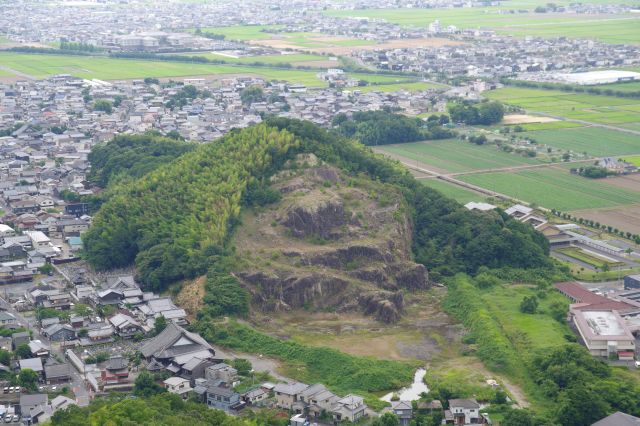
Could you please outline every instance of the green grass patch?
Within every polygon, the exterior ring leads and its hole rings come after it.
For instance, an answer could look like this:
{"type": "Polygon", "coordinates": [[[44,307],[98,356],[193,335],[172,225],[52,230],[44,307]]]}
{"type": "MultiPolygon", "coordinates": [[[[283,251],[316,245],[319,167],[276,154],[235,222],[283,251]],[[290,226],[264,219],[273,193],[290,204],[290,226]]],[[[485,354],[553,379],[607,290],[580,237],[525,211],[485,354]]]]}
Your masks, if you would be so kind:
{"type": "Polygon", "coordinates": [[[624,205],[640,202],[640,193],[613,187],[607,183],[574,175],[564,170],[545,168],[546,169],[529,170],[517,172],[499,172],[460,176],[459,179],[469,183],[545,207],[565,211],[624,205]]]}
{"type": "Polygon", "coordinates": [[[374,408],[382,408],[385,403],[379,401],[375,393],[394,390],[411,383],[417,363],[382,360],[369,357],[357,357],[329,348],[308,346],[292,341],[285,341],[259,332],[248,326],[233,321],[222,324],[201,323],[199,331],[209,340],[228,348],[245,352],[262,354],[282,361],[285,376],[309,383],[322,383],[338,394],[356,393],[365,397],[368,404],[374,408]]]}
{"type": "MultiPolygon", "coordinates": [[[[217,27],[205,27],[201,28],[201,32],[224,35],[226,39],[232,40],[243,41],[270,39],[276,35],[272,32],[266,32],[269,31],[276,31],[284,27],[283,26],[273,25],[238,25],[240,26],[217,27]]],[[[191,28],[190,32],[196,31],[191,28]]]]}
{"type": "Polygon", "coordinates": [[[209,53],[200,53],[189,54],[186,56],[193,56],[204,57],[213,60],[221,60],[228,63],[243,64],[250,64],[258,62],[268,65],[275,65],[290,64],[298,62],[307,62],[328,60],[328,57],[312,54],[287,54],[271,55],[247,56],[235,58],[211,52],[209,53]]]}
{"type": "Polygon", "coordinates": [[[539,143],[548,145],[557,149],[568,150],[578,153],[586,152],[589,155],[598,157],[605,156],[615,156],[640,153],[640,136],[618,131],[595,127],[579,127],[575,128],[532,131],[527,134],[539,143]]]}
{"type": "Polygon", "coordinates": [[[446,196],[455,200],[463,204],[473,201],[479,202],[485,200],[486,196],[439,179],[420,179],[419,182],[436,190],[437,190],[446,196]]]}
{"type": "Polygon", "coordinates": [[[627,156],[623,158],[622,159],[627,162],[639,167],[640,167],[640,155],[635,155],[637,156],[627,156]]]}
{"type": "Polygon", "coordinates": [[[461,172],[541,163],[539,159],[526,157],[513,153],[507,153],[500,150],[494,145],[486,145],[480,146],[456,139],[448,139],[383,146],[380,150],[393,154],[399,155],[422,164],[426,167],[430,166],[450,172],[461,172]]]}
{"type": "Polygon", "coordinates": [[[596,123],[615,125],[640,122],[640,100],[607,96],[582,94],[552,90],[507,87],[487,92],[486,96],[490,99],[521,107],[532,113],[539,113],[596,123]]]}
{"type": "Polygon", "coordinates": [[[580,249],[576,247],[567,247],[558,249],[557,252],[576,260],[586,263],[596,268],[599,268],[605,264],[612,266],[618,266],[624,264],[621,262],[613,262],[595,255],[591,254],[580,249]]]}

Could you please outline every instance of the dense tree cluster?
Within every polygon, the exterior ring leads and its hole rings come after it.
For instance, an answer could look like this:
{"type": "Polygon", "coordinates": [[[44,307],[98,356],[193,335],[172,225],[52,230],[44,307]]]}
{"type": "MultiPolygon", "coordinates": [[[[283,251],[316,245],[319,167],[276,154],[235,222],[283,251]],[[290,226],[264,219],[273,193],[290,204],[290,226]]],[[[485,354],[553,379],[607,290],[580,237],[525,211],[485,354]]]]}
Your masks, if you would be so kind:
{"type": "Polygon", "coordinates": [[[453,132],[442,127],[439,120],[428,121],[426,127],[422,120],[382,110],[376,111],[357,112],[350,118],[343,114],[338,114],[334,119],[332,124],[336,127],[337,131],[344,136],[357,139],[365,145],[370,146],[421,141],[421,140],[442,139],[454,136],[453,132]]]}
{"type": "MultiPolygon", "coordinates": [[[[608,88],[608,84],[587,87],[580,85],[559,84],[557,83],[539,82],[519,80],[513,80],[506,78],[500,80],[504,84],[518,87],[533,88],[549,90],[558,90],[566,92],[585,93],[593,95],[599,95],[620,97],[627,98],[640,98],[640,90],[620,90],[608,88]]],[[[615,83],[617,88],[621,84],[626,82],[615,83]]],[[[633,80],[626,83],[633,83],[633,80]]]]}
{"type": "Polygon", "coordinates": [[[110,115],[113,111],[113,105],[110,101],[102,99],[98,99],[100,100],[95,101],[93,105],[93,110],[96,111],[104,112],[110,115]]]}
{"type": "Polygon", "coordinates": [[[491,102],[473,103],[466,101],[450,103],[447,107],[451,120],[455,123],[462,123],[470,125],[489,125],[498,123],[504,118],[504,108],[502,104],[498,102],[491,102]]]}
{"type": "Polygon", "coordinates": [[[565,426],[579,426],[591,424],[614,411],[620,411],[634,415],[640,415],[640,406],[637,398],[640,393],[640,387],[635,380],[620,370],[616,370],[603,362],[593,357],[579,344],[568,344],[542,352],[534,357],[531,363],[533,376],[535,381],[547,397],[558,402],[556,417],[559,423],[565,426]]]}
{"type": "Polygon", "coordinates": [[[65,51],[93,52],[99,52],[101,49],[93,45],[85,43],[79,43],[73,42],[61,41],[60,44],[59,49],[65,51]]]}
{"type": "Polygon", "coordinates": [[[87,179],[101,187],[105,187],[117,176],[125,176],[133,178],[139,178],[163,164],[170,162],[185,153],[194,149],[197,144],[184,143],[152,133],[148,133],[140,135],[119,135],[110,142],[96,146],[89,155],[89,160],[92,166],[87,179]]]}
{"type": "Polygon", "coordinates": [[[91,403],[88,407],[79,407],[73,404],[69,409],[56,411],[51,420],[51,426],[119,425],[172,426],[180,425],[201,426],[215,425],[220,426],[242,426],[255,425],[267,423],[250,423],[234,417],[228,416],[222,411],[209,409],[205,404],[182,400],[177,394],[164,393],[159,395],[143,398],[100,398],[91,403]]]}
{"type": "Polygon", "coordinates": [[[571,172],[587,178],[596,179],[604,178],[613,174],[614,173],[603,167],[592,165],[584,167],[576,168],[572,168],[571,172]]]}

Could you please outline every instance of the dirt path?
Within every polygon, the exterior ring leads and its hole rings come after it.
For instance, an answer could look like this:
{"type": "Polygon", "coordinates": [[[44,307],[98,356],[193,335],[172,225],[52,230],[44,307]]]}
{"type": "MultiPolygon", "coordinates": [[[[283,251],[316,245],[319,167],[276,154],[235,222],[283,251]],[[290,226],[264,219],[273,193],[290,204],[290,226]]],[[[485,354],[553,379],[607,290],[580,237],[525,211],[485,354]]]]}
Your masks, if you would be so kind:
{"type": "Polygon", "coordinates": [[[513,398],[515,403],[515,408],[527,408],[531,405],[524,394],[524,393],[520,387],[513,384],[509,382],[503,378],[501,378],[502,383],[507,390],[513,398]]]}
{"type": "Polygon", "coordinates": [[[25,78],[29,80],[36,80],[36,77],[30,75],[22,72],[20,72],[5,66],[0,66],[0,70],[6,71],[14,74],[17,76],[25,78]]]}

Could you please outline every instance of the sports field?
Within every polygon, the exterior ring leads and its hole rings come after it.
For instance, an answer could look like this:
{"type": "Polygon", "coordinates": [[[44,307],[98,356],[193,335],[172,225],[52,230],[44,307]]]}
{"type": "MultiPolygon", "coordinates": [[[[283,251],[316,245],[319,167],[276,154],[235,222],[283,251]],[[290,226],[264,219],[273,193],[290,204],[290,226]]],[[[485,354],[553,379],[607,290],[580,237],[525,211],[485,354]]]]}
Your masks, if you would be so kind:
{"type": "Polygon", "coordinates": [[[566,150],[570,150],[577,153],[581,153],[585,152],[589,155],[597,157],[608,156],[614,156],[630,154],[640,154],[640,136],[628,133],[596,127],[579,127],[577,128],[533,131],[522,134],[533,138],[540,144],[545,144],[558,149],[566,150]]]}
{"type": "Polygon", "coordinates": [[[609,43],[627,43],[640,44],[640,33],[637,29],[640,24],[640,19],[632,16],[616,15],[587,15],[563,13],[534,13],[530,11],[537,6],[531,6],[528,13],[504,13],[504,7],[483,7],[444,9],[367,9],[332,11],[325,12],[331,16],[348,17],[364,17],[382,19],[405,26],[425,27],[437,19],[443,26],[454,25],[460,28],[478,28],[493,29],[501,33],[519,36],[528,36],[555,37],[560,36],[595,39],[609,43]]]}
{"type": "Polygon", "coordinates": [[[536,164],[541,164],[539,160],[501,151],[497,149],[494,145],[480,146],[464,141],[453,139],[441,140],[380,146],[379,150],[390,154],[400,156],[411,161],[415,161],[417,165],[422,164],[425,168],[432,169],[436,171],[456,173],[462,172],[536,164]]]}
{"type": "Polygon", "coordinates": [[[551,90],[520,88],[507,87],[485,93],[488,98],[501,101],[505,103],[519,106],[533,113],[537,112],[562,117],[590,122],[614,125],[640,122],[640,100],[596,95],[581,94],[551,90]]]}
{"type": "Polygon", "coordinates": [[[82,78],[111,80],[153,77],[161,78],[194,76],[201,75],[219,75],[250,74],[257,75],[269,80],[285,80],[306,85],[312,87],[322,87],[326,84],[317,78],[316,71],[275,69],[271,68],[228,65],[214,65],[142,60],[116,59],[103,57],[21,54],[1,52],[0,57],[0,62],[4,67],[24,73],[37,78],[44,78],[51,75],[60,74],[69,74],[82,78]]]}
{"type": "Polygon", "coordinates": [[[437,190],[446,196],[455,200],[463,204],[473,201],[479,202],[484,201],[487,197],[483,195],[439,179],[430,178],[428,179],[420,179],[419,182],[436,190],[437,190]]]}
{"type": "Polygon", "coordinates": [[[563,211],[608,207],[620,205],[628,205],[640,202],[640,193],[608,185],[605,181],[584,178],[571,174],[564,170],[552,168],[528,170],[511,173],[506,172],[488,173],[459,176],[460,180],[508,195],[519,199],[537,204],[546,208],[552,208],[563,211]]]}

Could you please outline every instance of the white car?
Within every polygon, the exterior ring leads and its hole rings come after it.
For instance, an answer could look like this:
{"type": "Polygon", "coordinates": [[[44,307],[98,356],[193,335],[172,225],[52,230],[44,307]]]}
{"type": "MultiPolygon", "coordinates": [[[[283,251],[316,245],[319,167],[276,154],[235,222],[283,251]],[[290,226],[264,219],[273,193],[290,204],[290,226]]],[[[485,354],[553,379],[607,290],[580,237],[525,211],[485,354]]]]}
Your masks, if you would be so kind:
{"type": "Polygon", "coordinates": [[[640,368],[640,361],[635,361],[635,366],[636,368],[640,368]]]}

